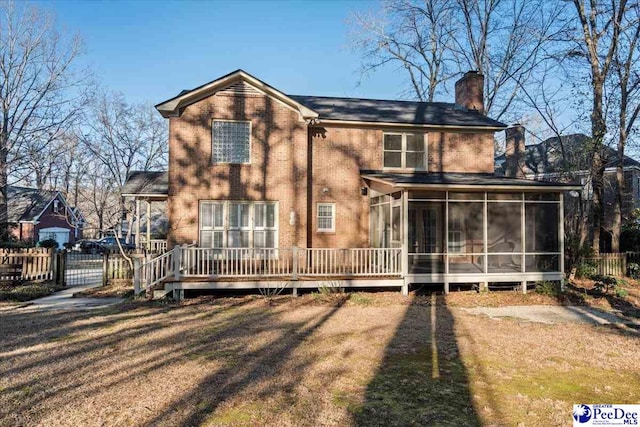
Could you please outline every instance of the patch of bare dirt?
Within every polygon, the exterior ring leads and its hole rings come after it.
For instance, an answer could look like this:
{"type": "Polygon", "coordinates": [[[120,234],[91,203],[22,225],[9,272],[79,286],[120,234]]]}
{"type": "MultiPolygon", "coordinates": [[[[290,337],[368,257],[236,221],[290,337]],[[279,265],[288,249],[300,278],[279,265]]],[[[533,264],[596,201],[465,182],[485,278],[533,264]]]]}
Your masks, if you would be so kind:
{"type": "Polygon", "coordinates": [[[114,280],[109,285],[92,288],[79,292],[75,293],[73,297],[84,297],[107,298],[111,298],[115,297],[122,298],[128,298],[134,296],[134,290],[130,280],[114,280]]]}
{"type": "Polygon", "coordinates": [[[256,296],[229,298],[203,298],[182,303],[134,301],[91,312],[42,312],[0,311],[0,426],[27,425],[108,425],[119,426],[144,425],[336,425],[506,425],[549,426],[570,424],[572,404],[578,401],[637,403],[640,399],[638,336],[611,327],[580,325],[541,325],[509,319],[498,320],[470,315],[449,304],[450,298],[436,295],[404,298],[397,293],[356,293],[322,298],[308,294],[299,298],[279,297],[268,301],[256,296]]]}

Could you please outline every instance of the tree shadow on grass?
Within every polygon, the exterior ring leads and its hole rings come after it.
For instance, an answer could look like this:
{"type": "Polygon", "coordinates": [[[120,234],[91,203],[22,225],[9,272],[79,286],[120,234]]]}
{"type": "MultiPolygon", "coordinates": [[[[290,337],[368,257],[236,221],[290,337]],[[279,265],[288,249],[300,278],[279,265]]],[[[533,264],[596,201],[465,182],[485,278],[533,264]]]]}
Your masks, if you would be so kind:
{"type": "MultiPolygon", "coordinates": [[[[216,422],[220,406],[231,401],[237,416],[255,417],[256,410],[249,410],[245,415],[237,400],[246,401],[242,396],[248,393],[256,405],[272,405],[267,412],[287,413],[290,403],[296,400],[296,389],[302,382],[308,368],[330,355],[331,350],[320,346],[314,351],[295,355],[311,336],[340,310],[344,301],[332,307],[320,307],[305,311],[302,316],[286,317],[286,307],[266,307],[259,301],[243,299],[236,303],[213,304],[205,310],[201,307],[133,306],[126,309],[86,313],[38,313],[39,318],[23,312],[7,324],[7,340],[0,340],[12,344],[1,351],[6,363],[0,363],[0,375],[9,381],[0,382],[0,425],[13,419],[13,424],[34,424],[47,419],[49,412],[75,401],[107,394],[112,401],[107,409],[112,412],[118,410],[118,398],[129,386],[151,381],[165,370],[184,364],[200,364],[204,370],[185,381],[190,387],[166,396],[165,402],[145,418],[145,425],[197,425],[216,422]],[[32,334],[21,346],[16,333],[29,323],[39,332],[32,334]],[[41,372],[56,372],[53,376],[43,377],[41,372]]],[[[327,377],[327,386],[343,374],[342,367],[330,367],[324,373],[327,377]]],[[[317,413],[313,407],[313,399],[309,398],[305,420],[313,423],[317,413]]],[[[151,405],[154,396],[150,397],[143,405],[151,405]]],[[[124,409],[131,410],[124,401],[124,409]]]]}
{"type": "Polygon", "coordinates": [[[403,321],[399,324],[394,337],[387,347],[385,357],[377,373],[367,388],[363,405],[356,408],[354,418],[356,425],[365,426],[444,425],[467,426],[480,425],[480,420],[474,408],[466,369],[461,359],[454,331],[454,318],[446,305],[443,296],[433,296],[429,305],[415,303],[408,306],[403,321]]]}

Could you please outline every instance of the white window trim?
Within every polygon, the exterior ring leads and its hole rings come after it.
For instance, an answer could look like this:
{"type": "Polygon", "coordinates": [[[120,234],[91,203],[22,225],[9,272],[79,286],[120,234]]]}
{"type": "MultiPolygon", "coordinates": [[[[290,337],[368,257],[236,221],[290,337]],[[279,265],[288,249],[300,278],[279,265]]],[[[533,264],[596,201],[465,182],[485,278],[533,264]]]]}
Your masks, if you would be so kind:
{"type": "Polygon", "coordinates": [[[222,247],[213,247],[213,249],[220,249],[229,248],[228,243],[228,236],[230,231],[242,231],[249,232],[249,244],[248,249],[278,249],[279,245],[279,203],[275,201],[264,201],[230,200],[226,201],[218,200],[199,200],[198,237],[198,246],[202,248],[202,232],[223,232],[222,247]],[[210,228],[203,228],[203,220],[202,209],[205,204],[213,204],[222,205],[223,209],[223,226],[214,226],[210,228]],[[274,204],[275,216],[274,227],[255,227],[255,205],[274,204]],[[232,204],[245,204],[249,205],[249,222],[248,227],[231,227],[230,222],[230,212],[232,204]],[[254,231],[274,231],[274,248],[254,248],[254,231]]]}
{"type": "Polygon", "coordinates": [[[252,122],[249,120],[238,120],[216,119],[212,119],[211,124],[211,128],[210,132],[211,138],[211,156],[210,160],[212,165],[228,165],[232,164],[241,165],[247,165],[251,164],[252,158],[252,122]],[[245,123],[249,123],[249,158],[248,162],[239,163],[231,162],[215,162],[213,159],[214,152],[213,129],[213,122],[222,122],[245,123]]]}
{"type": "MultiPolygon", "coordinates": [[[[317,203],[316,208],[316,233],[334,233],[336,226],[336,203],[317,203]],[[320,214],[320,206],[325,207],[331,207],[331,228],[320,228],[319,221],[320,217],[319,212],[320,214]]],[[[326,216],[322,218],[327,218],[326,216]]]]}
{"type": "MultiPolygon", "coordinates": [[[[424,172],[428,170],[428,132],[383,132],[382,145],[382,162],[383,170],[391,171],[392,170],[415,171],[424,172]],[[424,168],[410,168],[406,167],[407,142],[407,135],[409,134],[415,135],[418,140],[421,134],[422,135],[424,150],[424,168]],[[402,138],[401,159],[401,167],[388,167],[384,165],[384,155],[386,151],[393,152],[398,152],[398,150],[385,150],[384,145],[384,139],[386,135],[400,135],[402,138]]],[[[417,151],[409,151],[414,153],[417,151]]]]}
{"type": "MultiPolygon", "coordinates": [[[[257,202],[253,202],[251,208],[251,213],[250,220],[252,228],[250,236],[251,242],[252,247],[255,247],[255,231],[261,232],[274,231],[274,249],[278,247],[278,241],[279,235],[278,231],[279,209],[279,204],[276,202],[262,201],[257,202]],[[264,226],[257,226],[255,223],[256,216],[255,213],[255,208],[259,205],[274,205],[274,226],[272,227],[267,226],[267,220],[266,212],[265,210],[264,226]]],[[[270,248],[264,248],[267,249],[272,249],[270,248]]]]}

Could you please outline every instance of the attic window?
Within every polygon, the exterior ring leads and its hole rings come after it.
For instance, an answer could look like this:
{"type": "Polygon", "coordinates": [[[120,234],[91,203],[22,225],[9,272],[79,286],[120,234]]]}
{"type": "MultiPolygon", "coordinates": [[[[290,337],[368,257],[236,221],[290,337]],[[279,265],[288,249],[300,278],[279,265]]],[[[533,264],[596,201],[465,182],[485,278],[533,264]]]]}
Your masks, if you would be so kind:
{"type": "Polygon", "coordinates": [[[212,124],[212,163],[219,163],[244,164],[250,163],[250,139],[251,129],[250,122],[246,121],[228,121],[214,120],[212,124]]]}
{"type": "Polygon", "coordinates": [[[59,204],[59,200],[54,200],[53,205],[53,212],[55,213],[59,213],[60,208],[59,204]]]}

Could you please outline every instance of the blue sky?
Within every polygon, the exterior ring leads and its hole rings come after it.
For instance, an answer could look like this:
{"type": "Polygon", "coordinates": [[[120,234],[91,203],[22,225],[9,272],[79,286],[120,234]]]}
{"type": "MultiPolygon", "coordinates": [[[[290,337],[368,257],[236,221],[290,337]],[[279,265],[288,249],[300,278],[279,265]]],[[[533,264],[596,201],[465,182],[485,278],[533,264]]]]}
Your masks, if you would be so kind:
{"type": "Polygon", "coordinates": [[[173,96],[183,89],[192,88],[239,68],[243,69],[286,93],[379,98],[397,98],[401,90],[399,72],[391,70],[375,74],[358,87],[360,58],[349,46],[349,20],[352,12],[378,9],[379,3],[374,1],[253,1],[40,1],[39,5],[54,12],[60,26],[83,37],[87,52],[82,61],[90,65],[103,85],[112,90],[119,91],[132,101],[148,101],[156,103],[173,96]]]}

